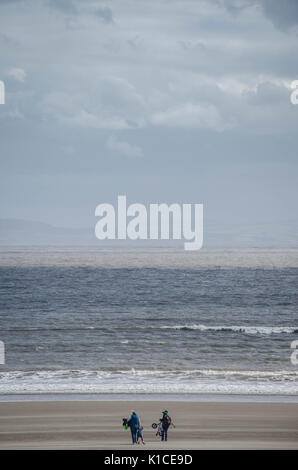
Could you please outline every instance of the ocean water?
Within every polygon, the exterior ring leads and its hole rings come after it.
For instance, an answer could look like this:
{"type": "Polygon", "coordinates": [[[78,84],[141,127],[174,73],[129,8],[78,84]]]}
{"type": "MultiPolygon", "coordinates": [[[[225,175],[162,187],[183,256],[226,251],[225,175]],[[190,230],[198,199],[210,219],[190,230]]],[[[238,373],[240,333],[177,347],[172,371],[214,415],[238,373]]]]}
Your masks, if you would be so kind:
{"type": "Polygon", "coordinates": [[[5,341],[6,363],[0,367],[0,394],[118,394],[192,394],[298,395],[298,367],[291,363],[291,342],[298,339],[298,251],[200,252],[191,254],[172,249],[132,250],[121,251],[90,248],[2,248],[0,266],[0,340],[5,341]]]}

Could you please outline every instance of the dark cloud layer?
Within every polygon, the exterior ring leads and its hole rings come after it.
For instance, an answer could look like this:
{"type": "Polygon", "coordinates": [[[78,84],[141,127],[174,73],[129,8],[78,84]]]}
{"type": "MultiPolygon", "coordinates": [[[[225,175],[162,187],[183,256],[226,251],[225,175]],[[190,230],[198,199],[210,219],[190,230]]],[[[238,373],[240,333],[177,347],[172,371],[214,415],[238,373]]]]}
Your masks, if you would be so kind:
{"type": "Polygon", "coordinates": [[[298,25],[298,0],[259,0],[265,14],[276,26],[282,28],[286,28],[298,25]]]}
{"type": "Polygon", "coordinates": [[[264,14],[277,28],[284,29],[290,28],[298,25],[298,0],[218,0],[219,4],[223,4],[230,13],[235,14],[242,12],[248,8],[255,7],[259,7],[264,14]]]}

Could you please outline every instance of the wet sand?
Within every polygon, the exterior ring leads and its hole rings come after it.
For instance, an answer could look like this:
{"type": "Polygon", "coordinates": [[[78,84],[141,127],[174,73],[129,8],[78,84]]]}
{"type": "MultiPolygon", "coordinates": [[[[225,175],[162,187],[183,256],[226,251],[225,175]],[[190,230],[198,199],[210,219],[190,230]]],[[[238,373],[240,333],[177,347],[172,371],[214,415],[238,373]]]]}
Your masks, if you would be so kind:
{"type": "Polygon", "coordinates": [[[63,401],[65,402],[30,402],[0,403],[0,449],[132,449],[130,431],[122,428],[122,417],[127,417],[134,407],[140,417],[144,428],[145,447],[141,444],[133,448],[155,449],[269,449],[298,449],[298,403],[248,403],[156,402],[127,402],[123,401],[113,402],[63,401]],[[151,426],[152,422],[158,420],[161,410],[167,408],[176,426],[169,429],[169,440],[165,443],[160,442],[151,426]]]}

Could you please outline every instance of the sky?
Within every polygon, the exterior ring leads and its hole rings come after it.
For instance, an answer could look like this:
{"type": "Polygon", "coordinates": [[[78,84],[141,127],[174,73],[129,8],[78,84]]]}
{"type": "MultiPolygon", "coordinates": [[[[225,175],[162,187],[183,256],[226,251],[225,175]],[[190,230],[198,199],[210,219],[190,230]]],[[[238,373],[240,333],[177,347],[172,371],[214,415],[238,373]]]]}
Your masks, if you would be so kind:
{"type": "Polygon", "coordinates": [[[204,203],[204,224],[233,226],[267,224],[273,231],[283,225],[297,221],[297,145],[298,107],[291,103],[291,82],[298,79],[298,2],[293,0],[126,0],[0,0],[0,78],[5,84],[5,104],[0,106],[0,217],[39,221],[65,227],[95,227],[95,206],[105,202],[116,204],[117,195],[126,195],[129,203],[204,203]]]}

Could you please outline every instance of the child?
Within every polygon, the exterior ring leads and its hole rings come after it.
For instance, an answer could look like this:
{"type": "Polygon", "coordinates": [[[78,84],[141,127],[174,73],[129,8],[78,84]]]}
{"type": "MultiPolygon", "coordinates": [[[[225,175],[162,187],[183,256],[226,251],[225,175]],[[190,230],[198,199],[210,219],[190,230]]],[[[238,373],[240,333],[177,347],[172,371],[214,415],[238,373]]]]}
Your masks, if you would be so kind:
{"type": "Polygon", "coordinates": [[[139,438],[142,442],[144,446],[145,444],[143,436],[143,426],[140,426],[137,432],[137,441],[138,445],[140,443],[139,440],[139,438]]]}

